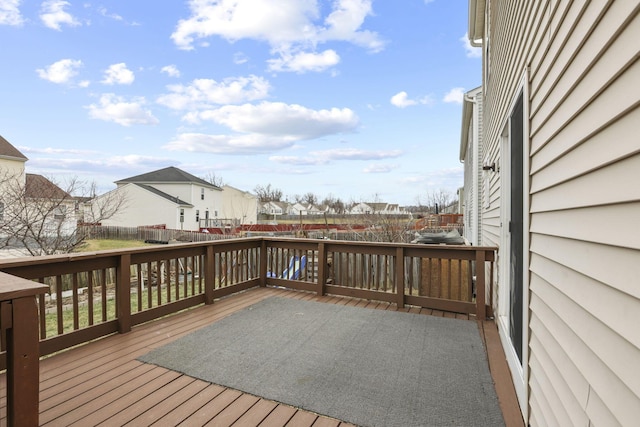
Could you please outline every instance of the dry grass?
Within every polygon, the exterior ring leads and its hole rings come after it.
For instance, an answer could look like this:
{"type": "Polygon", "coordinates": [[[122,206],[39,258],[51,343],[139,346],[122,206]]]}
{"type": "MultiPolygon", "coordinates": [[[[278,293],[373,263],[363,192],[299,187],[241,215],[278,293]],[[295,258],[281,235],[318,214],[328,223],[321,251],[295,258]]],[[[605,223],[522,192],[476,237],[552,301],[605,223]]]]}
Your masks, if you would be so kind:
{"type": "Polygon", "coordinates": [[[138,240],[126,240],[104,239],[90,239],[92,240],[87,240],[78,248],[77,248],[76,252],[91,252],[104,250],[119,249],[142,247],[149,246],[142,241],[138,240]]]}

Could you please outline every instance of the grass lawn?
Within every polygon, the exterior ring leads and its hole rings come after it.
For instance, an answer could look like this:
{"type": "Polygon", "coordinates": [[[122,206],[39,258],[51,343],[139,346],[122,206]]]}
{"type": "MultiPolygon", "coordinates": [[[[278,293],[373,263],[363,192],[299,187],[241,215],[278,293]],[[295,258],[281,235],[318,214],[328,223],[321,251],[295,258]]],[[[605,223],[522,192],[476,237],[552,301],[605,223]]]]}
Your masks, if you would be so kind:
{"type": "MultiPolygon", "coordinates": [[[[67,298],[62,311],[62,321],[64,333],[73,331],[74,327],[73,308],[70,303],[70,298],[67,298]]],[[[58,335],[57,313],[54,311],[46,314],[46,336],[50,337],[58,335]]],[[[87,301],[79,304],[78,319],[79,328],[83,328],[89,326],[89,313],[87,301]]],[[[93,307],[93,318],[94,324],[102,323],[102,299],[98,296],[94,298],[93,307]]],[[[107,320],[115,319],[116,303],[114,294],[107,296],[106,306],[107,320]]],[[[138,313],[138,293],[132,289],[131,298],[131,313],[138,313]]],[[[184,292],[183,284],[179,284],[179,300],[193,295],[191,283],[188,283],[187,292],[184,292]]],[[[143,290],[140,296],[143,311],[149,308],[148,300],[148,288],[143,290]]],[[[157,307],[157,292],[159,291],[157,287],[153,287],[152,292],[152,303],[151,307],[157,307]]],[[[160,289],[163,304],[167,303],[167,289],[164,284],[160,289]]],[[[174,282],[170,289],[172,301],[176,301],[176,286],[174,282]]],[[[197,285],[196,286],[196,292],[198,292],[197,285]]]]}
{"type": "Polygon", "coordinates": [[[85,241],[80,247],[76,249],[76,252],[91,252],[105,250],[119,249],[143,247],[150,245],[138,240],[127,240],[105,239],[91,239],[85,241]]]}

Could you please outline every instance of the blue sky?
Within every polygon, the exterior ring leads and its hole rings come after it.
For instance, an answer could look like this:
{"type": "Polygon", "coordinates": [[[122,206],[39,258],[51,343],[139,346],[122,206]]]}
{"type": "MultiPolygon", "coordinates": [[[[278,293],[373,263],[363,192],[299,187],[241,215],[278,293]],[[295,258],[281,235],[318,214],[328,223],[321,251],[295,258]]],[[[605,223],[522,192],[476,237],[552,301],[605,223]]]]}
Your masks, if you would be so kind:
{"type": "Polygon", "coordinates": [[[0,68],[0,134],[28,156],[27,171],[65,180],[70,177],[96,182],[103,192],[115,187],[113,181],[173,165],[200,177],[214,174],[228,184],[246,191],[269,184],[289,196],[311,192],[322,198],[329,195],[348,201],[383,201],[411,206],[430,192],[443,189],[453,192],[462,185],[463,168],[458,159],[463,93],[481,84],[480,52],[466,44],[467,0],[227,0],[149,1],[145,0],[61,1],[0,0],[0,35],[3,64],[0,68]]]}

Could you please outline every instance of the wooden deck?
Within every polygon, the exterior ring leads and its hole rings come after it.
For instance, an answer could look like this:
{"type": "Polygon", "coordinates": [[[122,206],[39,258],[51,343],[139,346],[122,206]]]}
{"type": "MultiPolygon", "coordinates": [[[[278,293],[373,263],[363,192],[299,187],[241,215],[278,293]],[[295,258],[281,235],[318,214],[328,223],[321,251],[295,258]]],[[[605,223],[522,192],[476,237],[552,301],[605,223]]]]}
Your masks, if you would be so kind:
{"type": "MultiPolygon", "coordinates": [[[[116,334],[43,359],[40,365],[40,424],[49,426],[126,425],[144,426],[148,425],[167,426],[182,424],[192,426],[208,425],[223,426],[349,426],[349,424],[235,390],[212,384],[159,367],[141,363],[135,359],[149,351],[270,296],[278,296],[387,310],[397,310],[394,304],[330,296],[319,297],[310,293],[272,288],[255,288],[217,301],[213,305],[203,306],[141,325],[126,334],[116,334]]],[[[481,333],[488,348],[489,361],[499,399],[507,425],[523,425],[502,351],[493,322],[479,323],[481,333]]],[[[425,314],[463,318],[469,316],[408,307],[400,310],[425,314]]],[[[5,378],[2,373],[1,380],[2,406],[0,410],[0,425],[6,425],[5,378]]]]}

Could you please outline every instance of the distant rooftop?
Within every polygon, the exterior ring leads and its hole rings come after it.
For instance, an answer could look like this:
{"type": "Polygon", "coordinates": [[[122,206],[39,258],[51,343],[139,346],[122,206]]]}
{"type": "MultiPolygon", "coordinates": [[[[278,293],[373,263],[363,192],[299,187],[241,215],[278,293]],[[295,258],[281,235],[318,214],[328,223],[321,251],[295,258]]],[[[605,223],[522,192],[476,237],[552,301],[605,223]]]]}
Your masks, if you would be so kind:
{"type": "Polygon", "coordinates": [[[0,157],[5,158],[10,158],[25,161],[29,159],[4,138],[0,135],[0,157]]]}
{"type": "Polygon", "coordinates": [[[40,199],[71,199],[71,196],[65,191],[42,175],[26,173],[25,195],[29,198],[40,199]]]}
{"type": "Polygon", "coordinates": [[[193,183],[221,190],[219,187],[193,175],[178,168],[174,167],[169,167],[161,169],[121,180],[115,182],[116,184],[131,183],[143,184],[162,183],[193,183]]]}

